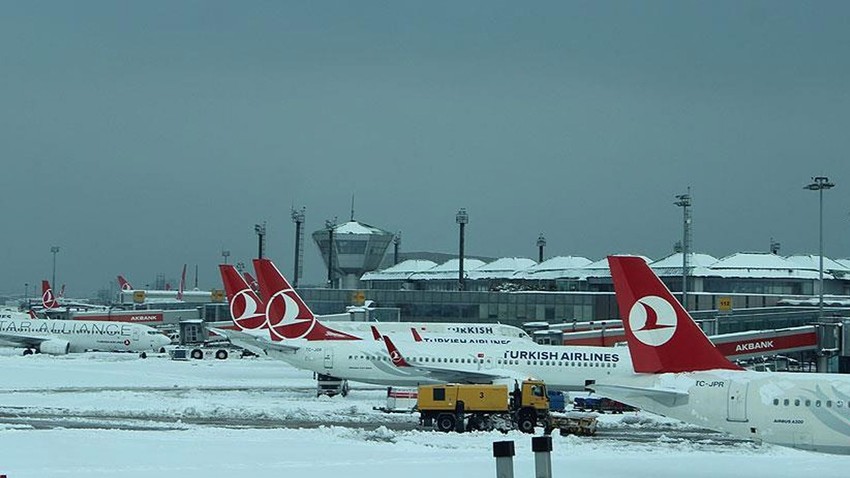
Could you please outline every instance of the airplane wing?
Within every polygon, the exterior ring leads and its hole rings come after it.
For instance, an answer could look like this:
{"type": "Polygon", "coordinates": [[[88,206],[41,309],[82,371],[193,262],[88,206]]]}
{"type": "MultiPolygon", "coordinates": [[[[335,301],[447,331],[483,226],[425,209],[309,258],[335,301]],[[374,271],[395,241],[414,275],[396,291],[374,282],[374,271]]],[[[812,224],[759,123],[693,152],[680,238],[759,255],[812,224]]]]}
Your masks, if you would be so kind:
{"type": "Polygon", "coordinates": [[[451,383],[478,384],[489,384],[495,381],[508,379],[515,380],[522,380],[528,377],[521,377],[514,373],[506,371],[493,370],[485,371],[466,371],[435,367],[423,364],[414,364],[409,367],[418,373],[435,380],[451,383]]]}
{"type": "Polygon", "coordinates": [[[607,397],[629,404],[629,398],[648,398],[667,406],[673,406],[682,404],[687,402],[689,397],[688,393],[684,391],[664,388],[631,386],[625,385],[603,384],[588,384],[588,387],[598,394],[607,397]]]}
{"type": "Polygon", "coordinates": [[[228,339],[232,344],[246,349],[258,355],[266,355],[268,350],[273,350],[285,352],[293,352],[301,348],[296,345],[292,345],[281,342],[273,342],[258,336],[253,335],[240,331],[215,328],[209,328],[209,330],[228,339]]]}
{"type": "Polygon", "coordinates": [[[18,345],[25,347],[37,347],[43,342],[51,339],[51,337],[36,336],[17,333],[0,332],[0,341],[18,345]]]}
{"type": "Polygon", "coordinates": [[[411,363],[404,357],[388,336],[384,335],[383,340],[386,346],[392,362],[394,366],[401,368],[409,368],[422,375],[435,380],[453,383],[482,384],[487,384],[492,383],[497,380],[510,379],[522,380],[526,377],[518,377],[516,373],[498,370],[490,370],[486,371],[482,370],[474,371],[455,369],[424,364],[415,362],[411,363]]]}

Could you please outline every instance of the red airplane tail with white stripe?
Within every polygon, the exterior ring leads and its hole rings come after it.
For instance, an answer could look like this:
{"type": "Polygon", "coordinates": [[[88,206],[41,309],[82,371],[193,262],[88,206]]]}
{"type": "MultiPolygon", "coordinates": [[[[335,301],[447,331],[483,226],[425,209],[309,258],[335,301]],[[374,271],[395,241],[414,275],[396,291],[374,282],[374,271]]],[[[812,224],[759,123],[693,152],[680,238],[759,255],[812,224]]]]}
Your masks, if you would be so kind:
{"type": "Polygon", "coordinates": [[[59,302],[56,297],[55,297],[50,284],[48,280],[42,280],[42,304],[45,309],[54,309],[60,306],[59,302]]]}
{"type": "Polygon", "coordinates": [[[319,322],[313,313],[272,262],[267,259],[253,259],[254,267],[260,287],[260,295],[266,299],[266,316],[271,333],[271,338],[276,341],[302,338],[308,340],[362,340],[361,338],[347,333],[331,329],[319,322]]]}
{"type": "Polygon", "coordinates": [[[255,330],[268,328],[265,312],[266,305],[252,288],[232,265],[222,264],[219,267],[233,322],[241,330],[255,330]]]}
{"type": "Polygon", "coordinates": [[[182,301],[184,296],[185,285],[186,279],[186,272],[187,266],[185,263],[182,270],[181,278],[178,291],[176,298],[178,301],[182,301]]]}
{"type": "Polygon", "coordinates": [[[117,280],[122,291],[126,291],[133,290],[133,288],[131,284],[122,276],[124,275],[117,275],[117,280]]]}
{"type": "Polygon", "coordinates": [[[609,256],[608,259],[620,312],[622,316],[634,370],[640,373],[686,372],[719,369],[741,370],[738,366],[728,360],[719,352],[692,318],[642,258],[634,256],[609,256]]]}

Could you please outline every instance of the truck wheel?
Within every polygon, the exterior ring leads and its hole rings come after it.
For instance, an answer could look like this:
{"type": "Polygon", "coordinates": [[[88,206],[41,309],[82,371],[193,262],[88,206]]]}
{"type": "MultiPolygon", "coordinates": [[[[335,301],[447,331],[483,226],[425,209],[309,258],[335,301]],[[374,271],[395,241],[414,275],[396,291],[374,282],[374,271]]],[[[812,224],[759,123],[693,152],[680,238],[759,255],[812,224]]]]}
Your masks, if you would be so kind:
{"type": "Polygon", "coordinates": [[[521,432],[526,433],[533,434],[535,430],[536,420],[534,416],[528,413],[524,413],[519,415],[517,423],[517,427],[521,432]]]}
{"type": "Polygon", "coordinates": [[[454,414],[442,414],[437,417],[436,424],[438,430],[444,432],[449,432],[455,429],[456,424],[456,420],[454,414]]]}
{"type": "Polygon", "coordinates": [[[216,351],[215,356],[216,359],[223,360],[228,358],[228,354],[227,350],[221,349],[220,349],[216,351]]]}
{"type": "Polygon", "coordinates": [[[190,354],[190,357],[194,359],[203,359],[203,351],[199,349],[193,349],[190,354]]]}
{"type": "Polygon", "coordinates": [[[534,433],[535,429],[535,422],[533,419],[526,417],[519,419],[518,428],[521,432],[530,434],[534,433]]]}

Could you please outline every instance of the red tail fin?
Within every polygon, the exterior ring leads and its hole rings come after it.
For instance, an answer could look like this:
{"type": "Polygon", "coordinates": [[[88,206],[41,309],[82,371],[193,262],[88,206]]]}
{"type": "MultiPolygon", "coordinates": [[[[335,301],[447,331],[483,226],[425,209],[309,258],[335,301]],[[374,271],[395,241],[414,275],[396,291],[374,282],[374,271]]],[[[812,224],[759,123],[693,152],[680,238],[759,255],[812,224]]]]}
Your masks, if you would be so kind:
{"type": "Polygon", "coordinates": [[[382,340],[381,334],[379,332],[376,326],[372,325],[370,327],[373,337],[374,340],[378,341],[382,340]]]}
{"type": "Polygon", "coordinates": [[[259,293],[259,285],[257,281],[249,272],[245,271],[244,273],[243,271],[243,277],[245,281],[255,292],[259,293]]]}
{"type": "Polygon", "coordinates": [[[42,304],[45,309],[53,309],[58,307],[59,303],[55,297],[52,291],[49,281],[43,279],[42,284],[42,304]]]}
{"type": "Polygon", "coordinates": [[[33,309],[29,309],[28,313],[31,319],[39,319],[38,315],[37,315],[33,309]]]}
{"type": "Polygon", "coordinates": [[[188,265],[184,264],[179,285],[177,296],[176,295],[177,300],[183,300],[185,286],[186,276],[186,270],[187,266],[188,265]]]}
{"type": "Polygon", "coordinates": [[[121,290],[126,291],[133,290],[132,286],[122,275],[118,275],[117,278],[119,285],[121,290]]]}
{"type": "Polygon", "coordinates": [[[277,340],[304,338],[308,340],[360,340],[362,338],[328,328],[318,321],[313,313],[270,260],[266,259],[254,259],[254,266],[259,282],[261,294],[266,300],[266,316],[271,332],[272,339],[277,340]]]}
{"type": "Polygon", "coordinates": [[[240,330],[268,329],[265,312],[266,305],[232,265],[223,264],[219,266],[225,291],[230,309],[230,313],[233,321],[240,330]]]}
{"type": "Polygon", "coordinates": [[[696,371],[716,369],[741,369],[736,365],[730,362],[718,351],[668,289],[654,273],[642,258],[633,256],[609,256],[608,259],[620,312],[622,316],[634,370],[641,373],[658,373],[696,371]]]}
{"type": "Polygon", "coordinates": [[[422,342],[423,340],[421,336],[418,331],[414,328],[411,328],[412,336],[413,334],[414,341],[418,342],[422,342]]]}
{"type": "Polygon", "coordinates": [[[390,357],[393,364],[397,367],[410,367],[410,365],[402,355],[398,349],[388,336],[384,335],[383,338],[387,348],[390,357]]]}

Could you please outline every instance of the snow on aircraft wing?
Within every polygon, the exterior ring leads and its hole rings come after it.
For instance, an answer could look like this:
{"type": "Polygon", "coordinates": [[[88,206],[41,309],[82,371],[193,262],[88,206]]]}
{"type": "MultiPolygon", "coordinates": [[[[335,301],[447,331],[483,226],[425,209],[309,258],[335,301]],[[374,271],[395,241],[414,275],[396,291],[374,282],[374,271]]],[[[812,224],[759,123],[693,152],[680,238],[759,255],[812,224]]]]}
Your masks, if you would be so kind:
{"type": "Polygon", "coordinates": [[[689,396],[688,392],[673,389],[650,387],[645,387],[595,383],[587,386],[601,396],[605,396],[622,402],[629,403],[629,397],[633,397],[649,398],[664,405],[671,406],[687,403],[689,396]]]}
{"type": "Polygon", "coordinates": [[[423,364],[416,364],[409,366],[414,370],[423,375],[436,380],[451,383],[478,384],[489,384],[495,381],[508,379],[515,380],[522,380],[527,377],[521,377],[514,373],[506,371],[493,370],[487,371],[467,371],[441,368],[423,364]]]}
{"type": "Polygon", "coordinates": [[[52,337],[36,336],[17,333],[0,332],[0,341],[17,344],[26,347],[38,347],[42,342],[53,339],[52,337]]]}
{"type": "Polygon", "coordinates": [[[296,345],[285,344],[281,342],[273,342],[270,340],[264,340],[263,338],[240,331],[215,328],[210,328],[209,330],[228,339],[232,344],[246,349],[258,355],[265,355],[268,350],[274,350],[286,352],[293,352],[301,348],[296,345]]]}
{"type": "Polygon", "coordinates": [[[385,335],[382,337],[393,365],[400,368],[410,368],[423,375],[438,381],[443,381],[452,383],[484,384],[492,383],[497,380],[512,379],[516,379],[520,380],[526,377],[518,377],[516,373],[499,370],[478,371],[462,370],[428,365],[416,362],[410,363],[401,353],[388,336],[385,335]]]}

